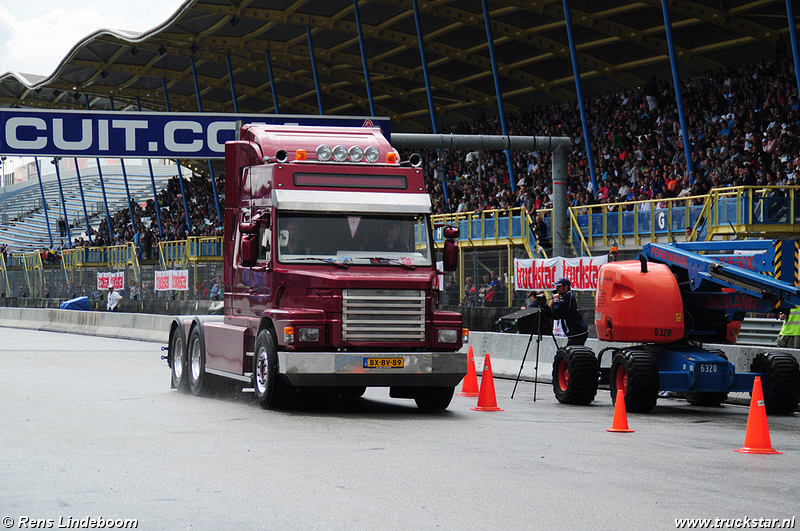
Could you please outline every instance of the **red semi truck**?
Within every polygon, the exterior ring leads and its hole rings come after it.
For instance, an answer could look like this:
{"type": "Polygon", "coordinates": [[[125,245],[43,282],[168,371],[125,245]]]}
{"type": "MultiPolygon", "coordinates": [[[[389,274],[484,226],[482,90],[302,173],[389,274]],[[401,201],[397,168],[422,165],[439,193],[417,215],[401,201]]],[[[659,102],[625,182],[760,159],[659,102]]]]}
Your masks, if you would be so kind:
{"type": "MultiPolygon", "coordinates": [[[[418,154],[403,163],[379,128],[325,127],[249,124],[241,126],[237,139],[225,145],[226,168],[224,238],[224,317],[176,317],[171,326],[167,358],[174,388],[200,394],[208,387],[210,374],[252,384],[259,404],[264,408],[281,407],[297,388],[313,388],[348,396],[360,396],[368,386],[389,386],[392,398],[413,398],[422,410],[446,410],[455,387],[467,373],[467,356],[459,352],[466,336],[459,313],[439,311],[439,278],[430,219],[431,207],[418,154]]],[[[458,228],[440,226],[444,239],[443,270],[456,270],[458,228]]]]}

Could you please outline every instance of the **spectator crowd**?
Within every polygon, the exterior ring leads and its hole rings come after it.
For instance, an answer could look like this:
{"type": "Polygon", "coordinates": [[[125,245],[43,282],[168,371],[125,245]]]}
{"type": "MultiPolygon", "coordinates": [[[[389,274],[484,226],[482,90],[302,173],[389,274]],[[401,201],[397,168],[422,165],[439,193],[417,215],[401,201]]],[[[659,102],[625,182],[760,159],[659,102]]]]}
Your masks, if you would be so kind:
{"type": "MultiPolygon", "coordinates": [[[[593,190],[577,100],[550,107],[538,107],[506,117],[510,135],[541,136],[569,136],[573,144],[568,160],[568,205],[587,206],[646,200],[705,195],[710,189],[743,185],[794,186],[800,161],[800,103],[791,54],[780,45],[772,62],[748,63],[736,69],[707,71],[702,78],[684,81],[681,88],[694,172],[689,175],[673,83],[655,78],[639,89],[593,97],[585,102],[598,190],[593,190]]],[[[512,152],[513,167],[510,172],[503,152],[482,151],[479,163],[466,161],[466,151],[450,151],[443,154],[443,173],[448,191],[446,202],[442,180],[434,179],[434,172],[439,166],[435,153],[426,155],[428,186],[437,213],[479,213],[484,210],[524,207],[533,215],[537,210],[552,207],[552,175],[550,152],[512,152]],[[517,189],[512,191],[511,178],[517,189]]],[[[502,134],[500,119],[482,116],[471,124],[460,123],[442,133],[495,135],[502,134]]]]}

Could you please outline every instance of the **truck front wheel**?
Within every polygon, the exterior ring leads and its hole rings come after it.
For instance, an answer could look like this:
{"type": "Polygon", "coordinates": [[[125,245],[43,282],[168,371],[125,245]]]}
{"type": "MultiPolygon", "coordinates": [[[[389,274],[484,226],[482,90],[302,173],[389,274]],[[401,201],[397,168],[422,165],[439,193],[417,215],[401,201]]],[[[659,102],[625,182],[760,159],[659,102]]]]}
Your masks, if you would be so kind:
{"type": "Polygon", "coordinates": [[[783,352],[769,352],[756,355],[751,366],[751,372],[765,373],[767,377],[767,383],[764,394],[766,413],[771,414],[789,415],[797,410],[800,397],[800,367],[797,360],[790,354],[783,352]]]}
{"type": "Polygon", "coordinates": [[[255,395],[259,406],[265,409],[274,408],[277,404],[278,386],[277,377],[277,350],[274,339],[268,330],[262,330],[258,335],[255,343],[254,366],[253,374],[255,395]]]}
{"type": "Polygon", "coordinates": [[[414,398],[418,408],[423,411],[428,412],[434,412],[446,410],[452,399],[454,392],[454,387],[428,387],[420,390],[414,398]]]}
{"type": "Polygon", "coordinates": [[[659,386],[659,372],[657,363],[654,357],[647,352],[637,351],[626,351],[614,357],[611,368],[611,379],[610,383],[612,403],[616,404],[617,392],[620,388],[624,393],[626,412],[648,412],[654,409],[658,398],[659,386]]]}
{"type": "Polygon", "coordinates": [[[555,397],[560,403],[571,404],[589,404],[594,400],[597,391],[599,376],[598,361],[590,348],[580,346],[578,347],[568,347],[559,349],[554,359],[552,379],[555,397]]]}
{"type": "Polygon", "coordinates": [[[204,391],[205,371],[205,364],[206,360],[204,343],[198,326],[195,326],[190,333],[188,344],[188,374],[189,386],[193,395],[198,396],[204,391]]]}

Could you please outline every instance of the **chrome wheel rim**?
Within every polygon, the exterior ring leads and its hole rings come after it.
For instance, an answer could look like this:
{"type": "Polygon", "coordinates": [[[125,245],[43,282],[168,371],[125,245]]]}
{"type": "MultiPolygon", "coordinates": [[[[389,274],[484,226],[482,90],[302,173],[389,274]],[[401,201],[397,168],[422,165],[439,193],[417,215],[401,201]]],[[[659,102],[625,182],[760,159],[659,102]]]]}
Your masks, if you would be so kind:
{"type": "Polygon", "coordinates": [[[177,336],[173,343],[173,347],[172,351],[173,353],[172,368],[174,377],[176,381],[180,381],[183,374],[183,368],[182,357],[183,347],[182,340],[177,336]]]}
{"type": "Polygon", "coordinates": [[[262,348],[257,352],[256,367],[256,383],[257,391],[261,396],[265,393],[267,388],[269,375],[268,374],[268,359],[266,349],[262,348]]]}
{"type": "Polygon", "coordinates": [[[193,341],[191,344],[191,374],[194,381],[198,381],[200,377],[201,367],[201,363],[200,348],[199,341],[193,341]]]}

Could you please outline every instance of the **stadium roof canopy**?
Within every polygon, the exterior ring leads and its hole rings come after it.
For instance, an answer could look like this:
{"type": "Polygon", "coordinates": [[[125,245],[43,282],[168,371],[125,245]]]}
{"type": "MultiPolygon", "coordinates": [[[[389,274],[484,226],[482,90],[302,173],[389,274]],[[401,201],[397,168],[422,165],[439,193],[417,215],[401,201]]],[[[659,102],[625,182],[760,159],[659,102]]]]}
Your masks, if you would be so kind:
{"type": "MultiPolygon", "coordinates": [[[[138,108],[165,112],[164,85],[168,94],[170,111],[197,112],[198,108],[192,66],[194,59],[203,112],[235,112],[227,65],[230,61],[239,113],[276,113],[266,57],[270,56],[280,114],[320,114],[307,33],[311,34],[324,114],[358,116],[370,115],[353,0],[188,0],[160,27],[141,34],[115,30],[100,30],[78,43],[48,78],[8,72],[0,77],[0,107],[28,107],[48,109],[85,108],[87,95],[92,109],[109,110],[113,99],[116,110],[138,108]]],[[[641,86],[652,77],[672,80],[661,0],[570,0],[570,5],[584,94],[590,96],[641,86]]],[[[507,113],[576,99],[562,0],[494,0],[488,2],[503,101],[507,113]]],[[[462,121],[470,122],[484,110],[489,116],[496,114],[497,101],[481,0],[417,0],[438,127],[462,121]]],[[[778,38],[790,42],[785,0],[669,0],[670,13],[681,78],[693,78],[710,69],[736,67],[746,62],[772,59],[778,38]]],[[[376,115],[391,117],[395,131],[430,131],[431,121],[412,0],[363,0],[358,3],[376,115]]]]}

